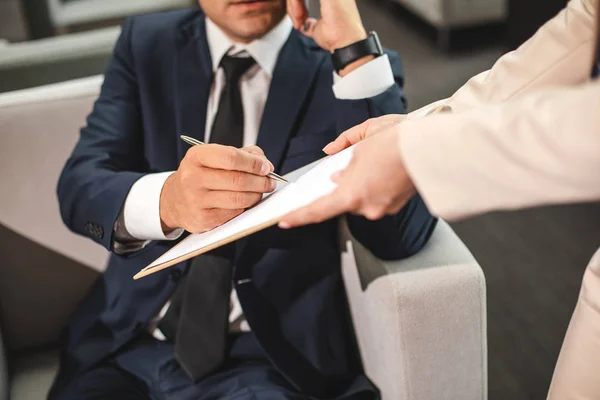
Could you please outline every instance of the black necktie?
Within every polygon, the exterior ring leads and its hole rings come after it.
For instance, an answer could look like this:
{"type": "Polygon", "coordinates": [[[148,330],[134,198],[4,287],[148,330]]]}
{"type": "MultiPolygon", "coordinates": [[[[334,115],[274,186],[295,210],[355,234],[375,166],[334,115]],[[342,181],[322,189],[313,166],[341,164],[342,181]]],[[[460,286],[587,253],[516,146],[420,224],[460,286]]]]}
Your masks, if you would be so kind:
{"type": "MultiPolygon", "coordinates": [[[[221,365],[225,357],[230,297],[232,288],[233,260],[235,245],[231,244],[210,253],[196,257],[192,262],[188,275],[180,283],[171,300],[171,304],[164,318],[159,322],[159,327],[166,337],[175,342],[175,355],[182,367],[188,374],[195,381],[211,373],[221,365]]],[[[225,56],[220,62],[225,72],[226,82],[220,98],[218,110],[211,131],[210,142],[242,148],[244,123],[242,101],[239,86],[240,77],[256,62],[251,57],[239,58],[225,56]]]]}
{"type": "Polygon", "coordinates": [[[243,145],[243,130],[244,124],[242,100],[239,85],[239,81],[241,77],[255,62],[253,58],[249,57],[245,57],[241,58],[237,57],[224,56],[220,64],[223,68],[225,73],[226,81],[223,91],[220,98],[218,109],[211,131],[210,142],[241,148],[243,145]]]}

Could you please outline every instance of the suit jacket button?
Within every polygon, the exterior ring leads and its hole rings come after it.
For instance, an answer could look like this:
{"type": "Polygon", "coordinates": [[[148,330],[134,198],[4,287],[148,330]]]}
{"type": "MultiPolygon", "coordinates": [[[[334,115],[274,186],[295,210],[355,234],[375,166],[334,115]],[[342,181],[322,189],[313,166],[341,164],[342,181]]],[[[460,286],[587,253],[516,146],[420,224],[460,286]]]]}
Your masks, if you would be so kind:
{"type": "Polygon", "coordinates": [[[102,226],[96,225],[95,224],[95,228],[96,236],[101,239],[103,236],[104,232],[102,226]]]}

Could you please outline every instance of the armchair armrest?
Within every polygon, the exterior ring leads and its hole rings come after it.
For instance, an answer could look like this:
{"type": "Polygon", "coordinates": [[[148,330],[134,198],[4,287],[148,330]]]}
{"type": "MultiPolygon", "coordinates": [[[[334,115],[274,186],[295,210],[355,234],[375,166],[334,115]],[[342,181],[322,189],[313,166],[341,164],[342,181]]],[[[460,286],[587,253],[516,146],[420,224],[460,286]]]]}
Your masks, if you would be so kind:
{"type": "Polygon", "coordinates": [[[103,73],[112,54],[115,43],[120,33],[120,27],[111,27],[19,43],[11,43],[0,47],[0,92],[5,92],[40,86],[103,73]]]}
{"type": "Polygon", "coordinates": [[[4,350],[4,346],[1,333],[0,331],[0,400],[8,400],[8,392],[9,386],[8,382],[7,369],[6,356],[4,350]]]}
{"type": "Polygon", "coordinates": [[[478,400],[487,399],[487,349],[485,281],[482,271],[470,252],[446,223],[440,220],[430,241],[422,251],[409,259],[387,262],[377,259],[352,236],[344,220],[341,224],[342,256],[342,269],[357,338],[366,374],[381,390],[383,399],[428,400],[449,399],[478,400]]]}

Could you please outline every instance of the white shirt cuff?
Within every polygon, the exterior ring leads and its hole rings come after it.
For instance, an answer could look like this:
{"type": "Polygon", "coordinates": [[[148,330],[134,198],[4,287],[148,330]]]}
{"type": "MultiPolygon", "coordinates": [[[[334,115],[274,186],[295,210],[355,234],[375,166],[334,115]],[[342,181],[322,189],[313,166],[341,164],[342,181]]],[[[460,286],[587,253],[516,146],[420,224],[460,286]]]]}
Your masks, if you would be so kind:
{"type": "Polygon", "coordinates": [[[169,172],[148,174],[136,181],[130,190],[125,202],[124,211],[124,220],[125,228],[130,235],[139,240],[174,240],[181,236],[183,229],[178,229],[166,235],[163,233],[160,217],[160,210],[159,205],[161,192],[167,178],[174,172],[169,172]]]}
{"type": "Polygon", "coordinates": [[[392,86],[395,82],[393,73],[387,53],[359,67],[342,78],[334,71],[334,80],[333,91],[336,98],[346,100],[355,100],[373,97],[378,95],[384,92],[392,86]]]}

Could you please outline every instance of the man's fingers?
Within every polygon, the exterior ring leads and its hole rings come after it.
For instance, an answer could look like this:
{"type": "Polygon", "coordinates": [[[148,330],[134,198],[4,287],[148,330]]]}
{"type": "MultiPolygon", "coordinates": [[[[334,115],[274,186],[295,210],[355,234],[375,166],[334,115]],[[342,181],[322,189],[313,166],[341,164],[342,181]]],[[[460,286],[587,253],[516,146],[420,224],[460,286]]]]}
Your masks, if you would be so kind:
{"type": "Polygon", "coordinates": [[[348,201],[344,193],[337,189],[332,193],[306,206],[284,216],[279,223],[279,228],[287,229],[303,225],[319,223],[332,218],[343,213],[351,211],[352,203],[348,201]]]}
{"type": "Polygon", "coordinates": [[[228,191],[209,191],[203,195],[202,206],[205,208],[211,208],[229,210],[246,209],[255,205],[262,199],[262,195],[258,193],[242,192],[228,191]]]}
{"type": "Polygon", "coordinates": [[[295,29],[301,29],[302,26],[307,18],[309,14],[305,4],[304,0],[287,0],[287,12],[291,19],[295,29]]]}
{"type": "Polygon", "coordinates": [[[313,38],[316,26],[317,26],[318,20],[314,18],[307,18],[302,25],[300,31],[301,33],[310,38],[313,38]]]}
{"type": "Polygon", "coordinates": [[[247,146],[240,149],[243,151],[245,151],[251,154],[253,154],[261,156],[265,156],[264,151],[258,146],[247,146]]]}
{"type": "Polygon", "coordinates": [[[264,176],[272,171],[272,164],[263,157],[255,154],[232,147],[213,144],[198,146],[192,146],[186,155],[190,157],[196,164],[209,168],[238,171],[264,176]]]}
{"type": "Polygon", "coordinates": [[[193,222],[188,226],[185,229],[191,233],[202,233],[213,229],[225,223],[239,215],[245,211],[244,209],[214,209],[212,210],[206,210],[198,215],[197,222],[193,222]]]}
{"type": "Polygon", "coordinates": [[[248,173],[237,171],[220,170],[208,168],[203,168],[198,175],[199,183],[205,188],[211,190],[240,191],[241,192],[268,193],[274,191],[276,187],[276,182],[268,177],[260,176],[248,173]]]}
{"type": "MultiPolygon", "coordinates": [[[[264,151],[258,146],[247,146],[241,149],[243,151],[249,152],[248,153],[260,156],[266,159],[266,157],[264,151]]],[[[271,171],[275,170],[273,164],[269,161],[269,163],[271,167],[271,171]]]]}

